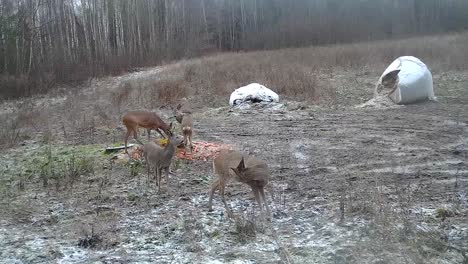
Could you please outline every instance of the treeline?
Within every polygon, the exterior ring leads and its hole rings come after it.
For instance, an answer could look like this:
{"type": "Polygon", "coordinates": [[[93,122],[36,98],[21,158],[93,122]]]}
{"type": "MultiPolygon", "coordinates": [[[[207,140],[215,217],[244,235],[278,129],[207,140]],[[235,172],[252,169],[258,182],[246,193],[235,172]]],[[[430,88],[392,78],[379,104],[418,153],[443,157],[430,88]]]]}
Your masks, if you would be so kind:
{"type": "Polygon", "coordinates": [[[468,0],[243,0],[0,0],[0,61],[1,85],[0,96],[10,96],[36,92],[51,86],[57,82],[79,81],[94,75],[114,73],[134,67],[152,65],[165,61],[204,54],[216,51],[267,49],[390,38],[419,34],[435,33],[468,29],[468,0]]]}

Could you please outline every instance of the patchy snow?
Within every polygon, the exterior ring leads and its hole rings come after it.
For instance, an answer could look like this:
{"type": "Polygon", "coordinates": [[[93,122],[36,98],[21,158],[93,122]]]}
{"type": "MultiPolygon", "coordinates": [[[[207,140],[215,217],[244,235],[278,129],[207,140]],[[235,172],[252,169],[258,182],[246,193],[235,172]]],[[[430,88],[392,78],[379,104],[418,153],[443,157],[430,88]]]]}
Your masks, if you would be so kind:
{"type": "Polygon", "coordinates": [[[256,83],[253,83],[246,86],[241,87],[237,89],[231,94],[229,102],[230,106],[235,106],[241,104],[245,102],[265,102],[269,103],[274,102],[279,102],[279,95],[274,92],[270,89],[260,84],[256,83]]]}

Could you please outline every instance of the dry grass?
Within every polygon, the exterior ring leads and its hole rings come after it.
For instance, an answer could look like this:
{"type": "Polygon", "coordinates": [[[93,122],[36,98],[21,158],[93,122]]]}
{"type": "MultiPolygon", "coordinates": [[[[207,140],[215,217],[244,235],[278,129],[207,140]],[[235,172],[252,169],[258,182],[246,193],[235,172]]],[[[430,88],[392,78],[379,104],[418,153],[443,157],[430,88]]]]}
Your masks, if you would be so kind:
{"type": "Polygon", "coordinates": [[[119,124],[121,115],[128,110],[143,109],[154,110],[177,103],[182,97],[188,97],[193,108],[225,106],[230,93],[235,89],[253,82],[261,83],[279,93],[281,98],[323,105],[354,105],[364,98],[372,96],[372,90],[379,75],[392,60],[401,55],[413,55],[422,59],[435,72],[468,70],[468,33],[398,40],[357,43],[351,44],[251,52],[245,53],[225,53],[181,62],[167,66],[160,72],[156,71],[147,77],[126,78],[114,87],[102,88],[98,87],[107,83],[103,80],[97,82],[94,94],[70,96],[64,105],[65,119],[54,112],[43,114],[48,110],[30,108],[20,112],[20,123],[13,120],[7,121],[1,133],[0,142],[18,142],[18,131],[15,127],[23,128],[31,127],[36,131],[49,124],[61,126],[51,128],[56,131],[61,131],[66,139],[80,138],[75,144],[86,142],[99,142],[95,137],[97,126],[107,123],[110,130],[119,124]],[[57,120],[45,120],[53,118],[57,120]]]}
{"type": "Polygon", "coordinates": [[[183,80],[179,79],[173,80],[161,80],[154,83],[150,92],[154,95],[151,98],[153,99],[152,103],[164,103],[169,105],[173,105],[180,99],[187,96],[187,87],[183,80]]]}
{"type": "MultiPolygon", "coordinates": [[[[173,87],[178,90],[184,90],[183,95],[178,94],[169,89],[165,90],[170,98],[191,95],[203,95],[200,104],[214,106],[220,97],[225,98],[235,89],[253,82],[259,82],[274,90],[284,96],[300,100],[312,101],[318,103],[335,103],[338,86],[333,81],[334,74],[342,72],[354,72],[375,75],[376,80],[385,67],[399,56],[412,55],[422,59],[436,73],[442,71],[468,69],[468,33],[431,37],[423,37],[401,40],[370,42],[328,46],[241,53],[228,53],[189,61],[171,69],[174,83],[166,82],[164,87],[173,87]]],[[[350,84],[356,80],[349,79],[350,84]]]]}
{"type": "Polygon", "coordinates": [[[362,219],[366,224],[360,227],[360,231],[366,239],[360,238],[352,253],[355,259],[363,260],[363,256],[372,256],[383,261],[384,263],[401,261],[415,263],[422,263],[434,257],[444,258],[449,255],[447,251],[459,252],[466,262],[466,253],[462,246],[448,240],[450,230],[447,226],[448,221],[431,216],[423,215],[418,209],[417,197],[421,195],[421,185],[415,182],[397,184],[393,186],[385,185],[380,177],[375,177],[375,186],[369,185],[368,181],[359,177],[343,185],[342,196],[345,197],[344,204],[340,204],[340,210],[343,215],[341,220],[362,219]]]}
{"type": "Polygon", "coordinates": [[[22,137],[22,133],[19,127],[19,123],[17,119],[6,116],[1,118],[0,121],[2,125],[0,129],[0,146],[5,147],[9,147],[17,143],[22,137]]]}
{"type": "Polygon", "coordinates": [[[40,125],[45,122],[44,117],[39,111],[29,104],[26,103],[18,109],[17,113],[6,113],[0,116],[0,122],[2,125],[0,129],[0,146],[5,147],[10,147],[21,141],[29,138],[31,134],[31,128],[38,132],[40,125]]]}
{"type": "Polygon", "coordinates": [[[42,94],[48,91],[56,85],[55,80],[51,75],[47,74],[40,76],[28,76],[24,75],[16,76],[3,73],[0,76],[0,99],[12,99],[24,97],[28,97],[32,95],[38,94],[42,94]]]}

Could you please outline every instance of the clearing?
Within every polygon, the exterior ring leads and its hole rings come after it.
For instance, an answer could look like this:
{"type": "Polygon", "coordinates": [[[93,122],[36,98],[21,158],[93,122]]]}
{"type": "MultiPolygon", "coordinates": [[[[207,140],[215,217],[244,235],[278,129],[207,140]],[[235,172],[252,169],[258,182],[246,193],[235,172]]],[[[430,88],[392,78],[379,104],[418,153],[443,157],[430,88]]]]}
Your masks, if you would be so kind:
{"type": "MultiPolygon", "coordinates": [[[[354,107],[371,98],[380,69],[337,69],[315,73],[317,88],[331,82],[328,93],[319,91],[306,100],[294,100],[294,94],[280,95],[280,107],[258,109],[230,109],[226,90],[208,95],[199,90],[187,92],[187,84],[199,85],[209,82],[196,77],[202,64],[217,57],[186,61],[115,77],[95,79],[82,87],[68,87],[43,97],[3,102],[0,114],[5,125],[2,131],[3,148],[0,165],[0,261],[7,263],[92,263],[274,263],[290,261],[294,263],[468,263],[468,72],[461,70],[434,71],[435,92],[439,101],[393,108],[359,109],[354,107]],[[129,109],[143,108],[158,110],[166,121],[173,114],[168,107],[160,107],[162,100],[173,102],[187,95],[195,110],[195,141],[221,142],[251,153],[269,162],[272,171],[271,186],[266,192],[273,211],[272,223],[262,220],[253,210],[255,203],[248,187],[237,183],[228,184],[225,195],[239,218],[232,220],[226,217],[219,195],[215,195],[213,213],[207,210],[208,193],[212,167],[211,162],[176,160],[169,187],[163,179],[162,193],[156,194],[154,184],[146,186],[146,171],[142,164],[120,162],[103,153],[104,147],[122,143],[124,132],[119,120],[122,113],[129,109]],[[183,84],[172,76],[182,68],[184,73],[183,84]]],[[[217,56],[223,60],[227,56],[247,56],[231,54],[217,56]]]]}

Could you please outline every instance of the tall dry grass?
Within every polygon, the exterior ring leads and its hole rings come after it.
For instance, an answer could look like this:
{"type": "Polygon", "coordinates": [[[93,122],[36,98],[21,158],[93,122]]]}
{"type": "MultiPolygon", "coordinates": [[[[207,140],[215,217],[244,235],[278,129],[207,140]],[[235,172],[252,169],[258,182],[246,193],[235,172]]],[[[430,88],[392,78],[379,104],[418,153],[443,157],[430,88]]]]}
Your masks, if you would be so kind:
{"type": "MultiPolygon", "coordinates": [[[[193,108],[226,106],[231,91],[237,88],[253,82],[261,83],[279,93],[282,99],[289,99],[297,101],[306,101],[313,104],[340,105],[352,105],[362,102],[363,98],[370,98],[376,81],[386,66],[399,56],[414,55],[423,60],[435,74],[450,71],[464,71],[468,69],[468,32],[464,33],[389,41],[368,42],[338,45],[240,53],[224,53],[180,62],[164,66],[162,70],[149,74],[135,75],[141,77],[124,78],[114,86],[113,80],[102,79],[91,85],[94,89],[91,93],[81,94],[74,88],[68,88],[79,96],[70,96],[63,108],[49,107],[50,113],[42,109],[33,111],[43,113],[39,123],[32,110],[22,111],[20,127],[28,127],[27,122],[31,121],[31,128],[37,131],[42,124],[48,124],[45,119],[56,119],[49,123],[60,127],[54,129],[63,132],[65,138],[70,138],[72,132],[82,132],[83,138],[92,137],[95,132],[94,125],[108,124],[109,129],[121,123],[121,115],[128,110],[142,109],[155,110],[168,105],[174,105],[183,97],[190,98],[190,103],[193,108]]],[[[2,145],[6,145],[10,142],[17,142],[19,138],[15,120],[10,120],[10,124],[1,131],[0,140],[2,145]]]]}
{"type": "Polygon", "coordinates": [[[362,89],[361,85],[368,85],[364,89],[369,89],[373,84],[362,84],[354,78],[360,74],[365,75],[372,80],[377,80],[381,72],[397,57],[408,55],[416,56],[426,63],[434,73],[449,71],[457,71],[468,70],[468,33],[455,34],[388,41],[366,42],[341,45],[250,52],[246,53],[225,53],[179,63],[170,69],[171,80],[165,82],[160,91],[167,94],[158,98],[168,101],[176,101],[174,97],[203,95],[199,103],[209,106],[217,105],[221,98],[225,98],[235,89],[253,82],[261,83],[286,97],[318,103],[336,103],[339,89],[362,89]],[[345,82],[337,84],[334,77],[345,73],[345,82]],[[168,88],[172,86],[175,91],[168,88]]]}

